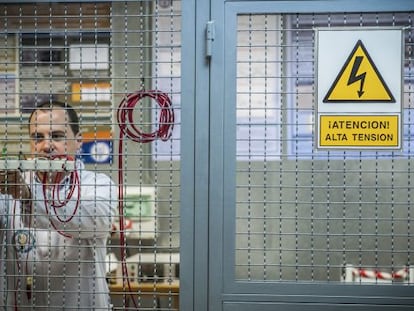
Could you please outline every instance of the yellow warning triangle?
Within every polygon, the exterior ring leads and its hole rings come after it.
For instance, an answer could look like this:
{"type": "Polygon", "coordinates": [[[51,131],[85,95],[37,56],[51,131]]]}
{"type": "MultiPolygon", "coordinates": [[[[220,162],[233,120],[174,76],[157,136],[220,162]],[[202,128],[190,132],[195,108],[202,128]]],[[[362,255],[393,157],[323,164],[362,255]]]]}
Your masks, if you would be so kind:
{"type": "Polygon", "coordinates": [[[387,102],[394,103],[395,99],[389,89],[364,46],[361,40],[359,40],[339,73],[331,87],[323,100],[324,103],[335,102],[387,102]]]}

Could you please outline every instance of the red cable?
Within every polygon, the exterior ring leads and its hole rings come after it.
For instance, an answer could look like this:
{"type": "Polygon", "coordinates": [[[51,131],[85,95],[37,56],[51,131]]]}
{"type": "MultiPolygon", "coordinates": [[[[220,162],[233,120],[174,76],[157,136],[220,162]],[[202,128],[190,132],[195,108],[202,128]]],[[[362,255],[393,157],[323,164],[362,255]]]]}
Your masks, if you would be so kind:
{"type": "Polygon", "coordinates": [[[123,286],[128,286],[129,294],[134,304],[135,308],[139,308],[132,292],[130,281],[128,277],[128,271],[126,263],[126,247],[125,226],[123,202],[123,191],[124,187],[123,182],[124,177],[123,166],[124,162],[123,155],[123,143],[125,137],[135,142],[144,143],[151,142],[158,138],[165,142],[171,137],[174,124],[174,113],[171,101],[168,95],[157,90],[152,90],[148,91],[140,91],[130,94],[121,101],[117,111],[117,119],[120,130],[119,136],[118,157],[118,172],[119,224],[121,247],[121,261],[123,281],[123,286]],[[134,111],[138,103],[147,96],[156,101],[161,108],[159,115],[159,126],[157,130],[150,133],[143,132],[135,125],[134,118],[134,111]]]}
{"type": "MultiPolygon", "coordinates": [[[[51,193],[52,198],[48,201],[47,194],[47,189],[48,173],[46,172],[44,173],[42,183],[43,194],[46,213],[49,215],[49,206],[54,209],[54,213],[58,221],[62,223],[67,223],[71,221],[76,214],[80,203],[80,184],[79,175],[75,167],[75,171],[70,172],[70,179],[69,177],[70,186],[69,190],[66,194],[66,196],[61,200],[59,189],[59,185],[61,180],[64,176],[63,172],[56,173],[54,180],[52,184],[51,193]],[[77,198],[75,208],[71,215],[68,218],[64,219],[59,216],[56,209],[66,206],[66,205],[72,197],[75,191],[77,189],[77,198]]],[[[72,238],[72,235],[64,232],[58,228],[50,217],[50,223],[55,230],[56,231],[63,236],[68,238],[72,238]]],[[[64,158],[70,161],[74,161],[73,157],[67,156],[55,156],[50,159],[60,159],[64,158]]]]}
{"type": "Polygon", "coordinates": [[[158,138],[164,141],[168,140],[171,136],[174,124],[174,113],[171,101],[168,95],[157,90],[151,90],[149,91],[141,91],[130,94],[125,98],[122,101],[119,106],[117,113],[117,120],[122,134],[135,142],[145,143],[150,142],[158,138]],[[134,118],[134,109],[140,101],[147,97],[148,97],[156,101],[161,109],[159,115],[159,128],[151,133],[146,133],[142,131],[135,125],[134,118]]]}

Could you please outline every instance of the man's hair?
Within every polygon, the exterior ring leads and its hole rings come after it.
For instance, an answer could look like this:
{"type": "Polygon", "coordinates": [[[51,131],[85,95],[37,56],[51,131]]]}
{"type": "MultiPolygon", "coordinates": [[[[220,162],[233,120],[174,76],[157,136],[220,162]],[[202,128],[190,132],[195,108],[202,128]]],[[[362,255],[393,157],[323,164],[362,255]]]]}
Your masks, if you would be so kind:
{"type": "Polygon", "coordinates": [[[50,110],[56,107],[58,107],[62,108],[66,111],[68,118],[68,122],[72,130],[75,135],[79,133],[80,131],[79,118],[76,111],[74,109],[71,105],[58,101],[53,100],[55,101],[47,101],[39,103],[34,109],[31,113],[29,119],[29,124],[35,112],[39,110],[50,110]]]}

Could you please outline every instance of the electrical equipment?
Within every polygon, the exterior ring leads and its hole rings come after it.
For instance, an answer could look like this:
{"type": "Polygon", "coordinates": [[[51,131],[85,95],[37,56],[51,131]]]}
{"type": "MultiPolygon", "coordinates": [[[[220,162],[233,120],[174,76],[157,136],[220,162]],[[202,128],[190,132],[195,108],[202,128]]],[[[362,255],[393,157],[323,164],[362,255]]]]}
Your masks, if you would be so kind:
{"type": "MultiPolygon", "coordinates": [[[[131,282],[136,282],[140,283],[145,282],[169,282],[179,277],[179,267],[180,257],[179,253],[139,253],[127,258],[126,262],[128,274],[128,280],[131,282]]],[[[120,267],[117,267],[117,276],[122,279],[122,272],[120,267]]]]}
{"type": "Polygon", "coordinates": [[[27,170],[32,171],[41,171],[45,172],[50,171],[75,171],[75,161],[64,159],[57,159],[53,160],[37,158],[33,159],[26,160],[22,160],[15,158],[7,158],[5,159],[0,159],[0,171],[16,170],[25,171],[27,170]]]}
{"type": "Polygon", "coordinates": [[[155,204],[155,191],[154,187],[135,187],[127,186],[125,187],[124,204],[124,215],[125,219],[130,221],[131,225],[126,234],[129,238],[152,239],[156,237],[156,225],[155,204]]]}

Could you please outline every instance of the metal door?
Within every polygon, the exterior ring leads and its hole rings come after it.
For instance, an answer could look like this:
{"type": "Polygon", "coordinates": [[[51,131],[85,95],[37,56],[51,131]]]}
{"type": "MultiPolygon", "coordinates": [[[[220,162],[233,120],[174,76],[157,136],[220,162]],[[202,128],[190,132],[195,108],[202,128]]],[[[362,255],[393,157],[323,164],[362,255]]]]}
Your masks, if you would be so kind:
{"type": "MultiPolygon", "coordinates": [[[[183,222],[192,216],[194,227],[182,229],[194,234],[194,245],[181,248],[183,252],[192,250],[194,257],[192,272],[187,274],[190,286],[181,287],[182,309],[239,311],[250,310],[408,310],[414,307],[412,280],[409,273],[413,260],[411,247],[413,234],[411,200],[412,196],[413,156],[412,31],[413,4],[408,1],[218,1],[211,1],[211,7],[198,3],[193,7],[197,17],[195,35],[206,35],[203,44],[195,43],[194,50],[204,55],[193,59],[196,104],[205,104],[207,91],[209,100],[208,106],[195,105],[195,121],[208,122],[206,129],[196,127],[195,135],[194,206],[193,214],[184,216],[183,222]],[[352,27],[403,27],[405,46],[403,58],[403,150],[316,150],[315,145],[315,71],[315,27],[352,27]],[[347,270],[355,282],[345,283],[347,270]],[[208,181],[208,198],[201,190],[208,181]],[[362,278],[365,274],[373,276],[366,284],[362,278]],[[201,161],[208,161],[209,167],[197,166],[201,161]],[[209,73],[209,82],[199,75],[209,73]]],[[[183,197],[184,209],[188,200],[183,197]]]]}

